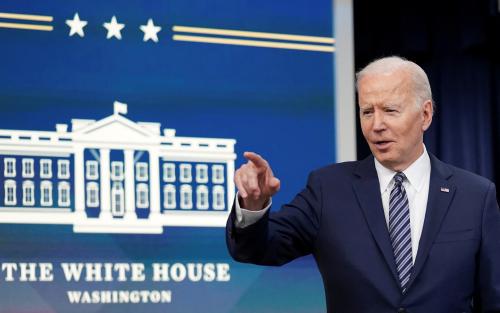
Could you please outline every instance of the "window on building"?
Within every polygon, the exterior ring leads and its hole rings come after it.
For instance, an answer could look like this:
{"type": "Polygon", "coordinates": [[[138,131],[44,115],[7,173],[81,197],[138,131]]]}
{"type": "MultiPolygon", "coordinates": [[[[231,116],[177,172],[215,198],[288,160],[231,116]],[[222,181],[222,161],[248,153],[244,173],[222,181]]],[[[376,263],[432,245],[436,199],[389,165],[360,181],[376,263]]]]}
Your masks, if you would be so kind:
{"type": "Polygon", "coordinates": [[[212,182],[215,183],[220,184],[224,183],[224,169],[223,165],[213,165],[212,168],[212,182]]]}
{"type": "Polygon", "coordinates": [[[214,186],[213,189],[213,208],[216,210],[221,210],[225,209],[225,196],[224,198],[225,191],[223,187],[224,186],[214,186]]]}
{"type": "Polygon", "coordinates": [[[139,181],[147,181],[148,179],[148,163],[144,162],[137,162],[136,165],[136,180],[139,181]]]}
{"type": "Polygon", "coordinates": [[[16,205],[17,201],[16,196],[16,182],[13,180],[6,180],[4,184],[4,201],[5,205],[16,205]]]}
{"type": "Polygon", "coordinates": [[[31,159],[26,158],[22,159],[22,174],[23,178],[30,178],[34,177],[34,160],[32,159],[31,159]]]}
{"type": "Polygon", "coordinates": [[[111,192],[111,212],[113,216],[122,216],[125,214],[124,201],[124,191],[123,186],[121,182],[114,182],[113,185],[111,192]]]}
{"type": "Polygon", "coordinates": [[[4,161],[4,176],[7,177],[15,177],[16,175],[16,159],[14,158],[5,158],[4,161]]]}
{"type": "Polygon", "coordinates": [[[69,160],[58,160],[58,178],[63,179],[69,179],[70,177],[69,164],[70,164],[69,160]]]}
{"type": "Polygon", "coordinates": [[[173,163],[164,163],[163,166],[163,181],[166,182],[175,182],[176,179],[175,174],[175,164],[173,163]]]}
{"type": "Polygon", "coordinates": [[[123,180],[124,178],[124,172],[123,168],[124,168],[123,162],[119,161],[115,161],[111,162],[111,179],[116,181],[117,180],[123,180]]]}
{"type": "Polygon", "coordinates": [[[31,181],[28,180],[23,182],[23,187],[22,185],[23,191],[23,205],[26,206],[30,206],[34,205],[34,197],[35,199],[34,192],[34,183],[31,181]]]}
{"type": "Polygon", "coordinates": [[[86,162],[86,179],[91,180],[95,180],[99,178],[98,167],[98,162],[95,160],[89,160],[87,161],[86,162]]]}
{"type": "Polygon", "coordinates": [[[176,207],[176,190],[174,185],[172,184],[168,184],[163,187],[164,200],[163,207],[167,209],[175,209],[176,207]]]}
{"type": "Polygon", "coordinates": [[[147,184],[143,183],[139,183],[136,187],[136,204],[137,208],[148,208],[149,206],[149,189],[147,184]]]}
{"type": "Polygon", "coordinates": [[[199,183],[207,183],[208,181],[208,166],[205,164],[200,164],[196,165],[196,182],[199,183]]]}
{"type": "Polygon", "coordinates": [[[98,207],[99,205],[99,185],[95,182],[91,182],[86,184],[86,201],[87,207],[98,207]]]}
{"type": "Polygon", "coordinates": [[[66,207],[70,205],[70,184],[67,182],[60,182],[58,185],[58,205],[62,207],[66,207]]]}
{"type": "Polygon", "coordinates": [[[52,206],[53,202],[52,201],[52,182],[50,181],[42,181],[41,184],[41,200],[40,202],[42,206],[52,206]]]}
{"type": "Polygon", "coordinates": [[[192,209],[193,206],[192,201],[192,187],[189,185],[181,185],[180,196],[180,205],[181,209],[192,209]]]}
{"type": "Polygon", "coordinates": [[[192,168],[191,164],[181,164],[180,167],[180,182],[187,183],[191,182],[192,181],[192,177],[191,172],[192,168]]]}
{"type": "Polygon", "coordinates": [[[197,192],[196,198],[197,196],[196,207],[198,209],[204,210],[208,209],[209,204],[208,199],[208,190],[207,186],[203,185],[201,185],[197,187],[196,194],[197,192]]]}
{"type": "Polygon", "coordinates": [[[52,160],[50,159],[41,159],[40,162],[40,177],[43,178],[51,178],[52,176],[52,160]]]}

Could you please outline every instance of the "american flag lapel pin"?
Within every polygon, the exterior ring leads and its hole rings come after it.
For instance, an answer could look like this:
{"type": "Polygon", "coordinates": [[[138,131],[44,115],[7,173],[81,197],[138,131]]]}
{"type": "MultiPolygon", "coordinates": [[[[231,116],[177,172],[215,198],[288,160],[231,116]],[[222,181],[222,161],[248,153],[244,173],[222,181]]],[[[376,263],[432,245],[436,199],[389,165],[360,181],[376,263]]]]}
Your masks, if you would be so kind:
{"type": "Polygon", "coordinates": [[[448,189],[450,188],[442,187],[441,186],[440,191],[443,192],[449,193],[450,190],[448,189]]]}

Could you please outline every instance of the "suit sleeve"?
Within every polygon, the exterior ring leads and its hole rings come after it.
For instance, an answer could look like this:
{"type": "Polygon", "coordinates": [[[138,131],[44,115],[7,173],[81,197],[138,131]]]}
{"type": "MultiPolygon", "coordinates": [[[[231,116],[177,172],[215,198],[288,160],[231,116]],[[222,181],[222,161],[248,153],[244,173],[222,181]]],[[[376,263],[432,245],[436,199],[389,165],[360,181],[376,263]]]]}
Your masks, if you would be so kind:
{"type": "Polygon", "coordinates": [[[478,289],[481,312],[500,312],[500,210],[496,198],[495,186],[491,182],[485,201],[482,221],[482,238],[480,252],[479,251],[478,289]]]}
{"type": "Polygon", "coordinates": [[[245,228],[239,228],[235,227],[236,218],[234,205],[226,226],[226,240],[229,252],[234,259],[241,262],[252,263],[262,265],[282,265],[296,258],[313,252],[316,237],[320,223],[322,203],[321,186],[318,176],[314,172],[309,175],[308,184],[300,193],[296,195],[292,202],[283,206],[279,212],[268,212],[257,222],[245,228]]]}

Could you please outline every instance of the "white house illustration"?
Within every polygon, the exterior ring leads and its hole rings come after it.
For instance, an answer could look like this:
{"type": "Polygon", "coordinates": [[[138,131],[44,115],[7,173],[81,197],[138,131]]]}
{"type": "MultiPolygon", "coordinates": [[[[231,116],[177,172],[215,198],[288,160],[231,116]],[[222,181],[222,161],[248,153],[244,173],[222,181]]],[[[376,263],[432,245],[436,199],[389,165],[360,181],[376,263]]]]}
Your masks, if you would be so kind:
{"type": "Polygon", "coordinates": [[[115,102],[113,115],[100,120],[71,119],[71,132],[66,124],[56,124],[56,131],[0,130],[0,175],[3,186],[0,190],[0,223],[53,224],[72,224],[75,232],[114,233],[163,233],[163,226],[224,227],[235,194],[233,178],[236,155],[234,151],[235,139],[177,137],[174,129],[164,129],[162,135],[160,123],[134,122],[124,117],[127,112],[126,104],[115,102]]]}

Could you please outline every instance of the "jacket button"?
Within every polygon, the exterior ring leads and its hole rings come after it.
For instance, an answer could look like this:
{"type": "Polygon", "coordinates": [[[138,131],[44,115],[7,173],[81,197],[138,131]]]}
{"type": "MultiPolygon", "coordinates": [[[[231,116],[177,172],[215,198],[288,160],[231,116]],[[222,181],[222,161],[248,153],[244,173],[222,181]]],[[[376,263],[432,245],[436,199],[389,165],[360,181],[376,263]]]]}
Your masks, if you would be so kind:
{"type": "Polygon", "coordinates": [[[404,308],[399,308],[398,311],[398,313],[407,313],[407,310],[404,308]]]}

